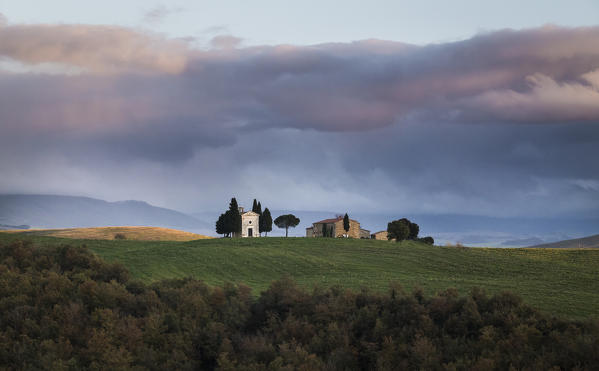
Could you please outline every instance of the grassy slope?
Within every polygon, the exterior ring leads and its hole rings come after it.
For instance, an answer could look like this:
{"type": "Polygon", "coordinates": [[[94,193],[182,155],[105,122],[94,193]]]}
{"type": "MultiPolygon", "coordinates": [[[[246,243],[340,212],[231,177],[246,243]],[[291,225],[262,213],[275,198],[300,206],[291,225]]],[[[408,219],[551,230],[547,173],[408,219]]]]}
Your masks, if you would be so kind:
{"type": "Polygon", "coordinates": [[[210,237],[180,230],[157,227],[135,226],[120,226],[116,227],[73,228],[65,229],[42,229],[11,231],[1,231],[4,232],[21,233],[29,235],[58,237],[76,239],[92,239],[113,240],[116,233],[120,233],[125,235],[126,239],[131,240],[156,241],[188,241],[192,240],[210,238],[210,237]]]}
{"type": "MultiPolygon", "coordinates": [[[[272,280],[288,274],[303,286],[339,284],[351,288],[368,287],[377,290],[387,290],[390,281],[397,281],[409,290],[420,285],[429,295],[453,286],[463,293],[475,286],[484,288],[490,293],[509,290],[521,295],[527,302],[544,311],[573,318],[599,316],[599,249],[503,249],[434,247],[411,242],[397,243],[384,241],[334,239],[277,238],[256,239],[215,239],[184,242],[98,241],[81,241],[102,257],[110,261],[118,260],[128,267],[134,276],[147,282],[168,278],[192,276],[212,284],[220,284],[226,281],[246,283],[257,292],[265,289],[272,280]]],[[[66,240],[43,237],[30,237],[40,243],[62,243],[66,240]]],[[[17,235],[0,234],[1,239],[12,239],[17,235]]]]}

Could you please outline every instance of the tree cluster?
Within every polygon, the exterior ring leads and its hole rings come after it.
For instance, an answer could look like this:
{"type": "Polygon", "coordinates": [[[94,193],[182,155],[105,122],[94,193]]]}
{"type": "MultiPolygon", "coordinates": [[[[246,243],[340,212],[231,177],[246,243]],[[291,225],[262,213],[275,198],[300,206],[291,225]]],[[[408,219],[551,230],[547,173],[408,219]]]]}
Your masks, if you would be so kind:
{"type": "Polygon", "coordinates": [[[387,238],[390,240],[402,241],[405,240],[414,240],[422,242],[429,244],[434,244],[434,239],[429,236],[422,238],[418,238],[420,230],[419,225],[410,221],[409,219],[405,218],[400,218],[402,219],[391,221],[393,222],[388,223],[387,232],[388,233],[387,238]]]}
{"type": "Polygon", "coordinates": [[[216,223],[216,232],[226,237],[231,237],[237,234],[241,233],[242,223],[241,215],[239,211],[239,207],[237,202],[235,198],[232,198],[229,205],[229,209],[224,213],[220,215],[216,223]]]}
{"type": "Polygon", "coordinates": [[[259,233],[265,233],[266,236],[267,233],[272,231],[272,226],[273,222],[271,214],[268,208],[266,208],[262,211],[261,203],[254,199],[253,204],[252,211],[260,215],[259,222],[259,233]]]}
{"type": "Polygon", "coordinates": [[[79,369],[284,370],[411,370],[428,369],[432,370],[595,369],[599,363],[599,323],[597,319],[578,321],[555,318],[532,309],[510,292],[489,296],[477,288],[464,297],[451,289],[429,298],[419,290],[408,292],[393,284],[387,293],[345,290],[338,287],[303,290],[287,279],[275,282],[256,298],[247,286],[227,284],[213,288],[193,279],[168,280],[147,285],[130,279],[127,271],[121,265],[103,262],[86,248],[69,246],[47,247],[21,242],[0,242],[0,369],[79,369]]]}

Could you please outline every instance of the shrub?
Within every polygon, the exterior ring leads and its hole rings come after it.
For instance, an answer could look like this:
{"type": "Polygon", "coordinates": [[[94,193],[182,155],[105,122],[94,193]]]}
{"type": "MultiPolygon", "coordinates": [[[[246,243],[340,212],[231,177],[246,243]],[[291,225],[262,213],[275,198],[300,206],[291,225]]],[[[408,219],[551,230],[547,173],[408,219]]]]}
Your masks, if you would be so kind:
{"type": "Polygon", "coordinates": [[[427,236],[428,237],[418,238],[417,241],[432,245],[434,245],[434,241],[433,237],[427,236]]]}

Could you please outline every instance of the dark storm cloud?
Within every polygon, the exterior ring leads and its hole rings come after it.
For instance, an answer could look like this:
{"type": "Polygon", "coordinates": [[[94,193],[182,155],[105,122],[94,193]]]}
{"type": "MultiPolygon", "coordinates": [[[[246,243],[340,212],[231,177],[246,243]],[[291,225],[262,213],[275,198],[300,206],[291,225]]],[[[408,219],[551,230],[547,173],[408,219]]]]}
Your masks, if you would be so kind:
{"type": "Polygon", "coordinates": [[[340,205],[365,210],[407,210],[429,212],[462,212],[501,215],[573,212],[596,213],[599,207],[598,151],[599,139],[599,27],[573,28],[548,27],[519,31],[506,30],[478,35],[465,41],[422,46],[373,39],[344,44],[243,47],[240,39],[230,36],[216,37],[210,50],[195,49],[185,42],[126,28],[77,25],[0,25],[0,148],[4,178],[0,190],[71,191],[116,198],[141,198],[176,207],[212,205],[234,193],[244,198],[263,197],[280,209],[337,209],[340,205]],[[33,185],[27,171],[42,180],[33,185]]]}

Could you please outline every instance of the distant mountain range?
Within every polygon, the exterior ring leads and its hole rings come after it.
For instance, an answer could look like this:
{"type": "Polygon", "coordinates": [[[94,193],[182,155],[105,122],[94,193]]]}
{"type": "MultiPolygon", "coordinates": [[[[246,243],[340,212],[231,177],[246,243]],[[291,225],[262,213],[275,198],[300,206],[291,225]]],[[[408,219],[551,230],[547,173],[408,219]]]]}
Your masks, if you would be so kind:
{"type": "Polygon", "coordinates": [[[109,202],[97,199],[85,197],[49,195],[0,195],[0,224],[9,227],[56,228],[93,227],[102,226],[153,226],[190,230],[201,230],[209,228],[207,224],[189,215],[169,209],[157,207],[141,201],[129,201],[109,202]]]}
{"type": "Polygon", "coordinates": [[[18,226],[12,225],[0,224],[0,230],[7,230],[24,229],[28,229],[31,227],[28,225],[16,225],[18,226]]]}
{"type": "Polygon", "coordinates": [[[550,243],[528,246],[531,248],[599,248],[599,235],[594,235],[587,237],[567,240],[550,243]]]}

